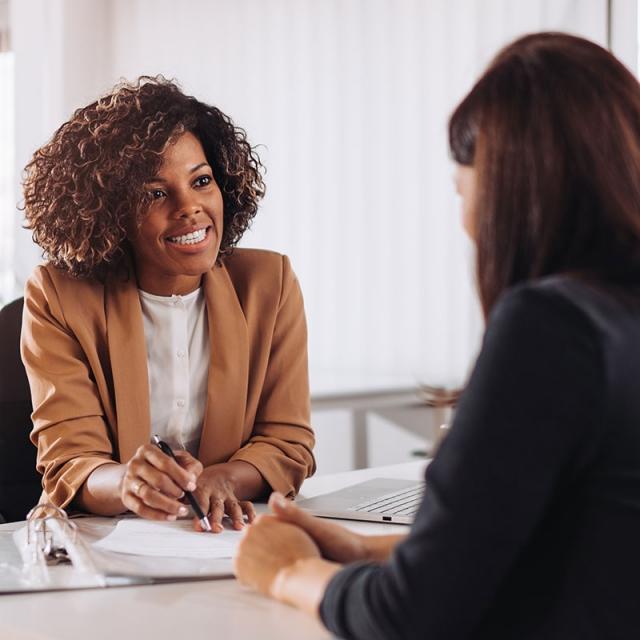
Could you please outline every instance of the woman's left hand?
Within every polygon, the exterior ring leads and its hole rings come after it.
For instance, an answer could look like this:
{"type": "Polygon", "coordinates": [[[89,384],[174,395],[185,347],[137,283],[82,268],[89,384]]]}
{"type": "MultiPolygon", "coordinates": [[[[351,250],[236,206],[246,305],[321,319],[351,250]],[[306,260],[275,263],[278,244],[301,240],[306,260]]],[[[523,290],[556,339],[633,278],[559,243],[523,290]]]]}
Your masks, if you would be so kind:
{"type": "MultiPolygon", "coordinates": [[[[206,467],[198,478],[197,487],[193,494],[197,502],[208,516],[213,532],[218,533],[223,531],[222,519],[226,514],[231,520],[234,529],[238,530],[244,528],[244,516],[250,524],[256,516],[252,502],[237,497],[247,492],[240,485],[238,474],[234,472],[234,463],[223,463],[206,467]]],[[[197,529],[201,531],[201,527],[196,517],[195,524],[197,529]]]]}
{"type": "Polygon", "coordinates": [[[234,562],[234,571],[240,582],[272,597],[282,599],[277,585],[278,579],[286,569],[291,568],[297,561],[320,558],[320,551],[309,535],[297,526],[282,522],[274,516],[262,514],[258,517],[245,533],[239,545],[234,562]]]}

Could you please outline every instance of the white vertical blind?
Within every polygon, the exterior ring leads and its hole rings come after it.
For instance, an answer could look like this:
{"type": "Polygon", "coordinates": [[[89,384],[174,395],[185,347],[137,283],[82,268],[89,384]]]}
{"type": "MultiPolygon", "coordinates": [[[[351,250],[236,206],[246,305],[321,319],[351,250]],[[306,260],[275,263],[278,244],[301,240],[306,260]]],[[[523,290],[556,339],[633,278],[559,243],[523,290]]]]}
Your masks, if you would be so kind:
{"type": "MultiPolygon", "coordinates": [[[[41,8],[59,7],[66,19],[43,21],[29,6],[41,6],[44,0],[19,0],[22,29],[22,59],[33,76],[36,62],[27,53],[41,29],[59,62],[39,70],[50,88],[65,87],[55,106],[62,119],[90,89],[105,88],[124,77],[161,73],[179,79],[185,90],[222,108],[247,130],[267,166],[268,197],[243,243],[289,253],[304,290],[310,329],[310,359],[314,370],[365,371],[415,377],[431,383],[461,382],[474,355],[482,328],[472,280],[470,245],[462,233],[447,154],[446,123],[449,112],[499,46],[523,32],[552,28],[573,31],[604,43],[606,39],[606,0],[193,0],[177,3],[172,0],[61,0],[41,8]]],[[[33,117],[18,151],[23,159],[38,137],[45,139],[53,129],[33,131],[33,117]]],[[[31,111],[43,101],[25,100],[18,95],[20,107],[31,111]]],[[[52,52],[38,51],[42,66],[52,52]]]]}
{"type": "Polygon", "coordinates": [[[413,376],[434,383],[460,382],[476,351],[482,327],[472,282],[470,245],[461,231],[447,154],[446,123],[450,110],[497,48],[519,33],[546,28],[565,28],[605,41],[605,1],[455,0],[240,0],[233,2],[192,2],[178,13],[170,0],[114,0],[112,77],[161,72],[182,82],[186,90],[221,107],[246,128],[253,143],[263,143],[261,154],[267,166],[268,196],[244,245],[271,248],[290,254],[304,289],[310,329],[310,356],[313,370],[354,370],[413,376]]]}
{"type": "Polygon", "coordinates": [[[637,29],[639,12],[638,7],[638,0],[608,0],[609,28],[609,46],[613,53],[634,73],[638,71],[638,33],[637,29]]]}
{"type": "Polygon", "coordinates": [[[13,257],[14,218],[15,204],[14,179],[13,173],[14,161],[14,137],[13,133],[14,119],[13,84],[14,80],[13,71],[13,54],[9,51],[0,52],[0,120],[0,306],[10,300],[14,294],[13,257]]]}
{"type": "MultiPolygon", "coordinates": [[[[13,128],[15,137],[14,192],[20,202],[22,171],[36,148],[44,144],[77,107],[89,102],[113,83],[105,65],[110,55],[106,39],[110,29],[109,14],[110,0],[11,0],[9,6],[12,50],[14,55],[15,122],[13,128]]],[[[22,228],[23,214],[14,208],[6,214],[14,216],[13,238],[15,245],[13,262],[18,293],[22,290],[25,280],[41,258],[41,251],[32,241],[30,232],[22,228]]]]}
{"type": "Polygon", "coordinates": [[[14,177],[14,73],[13,54],[10,49],[10,37],[7,0],[0,0],[0,306],[12,298],[14,294],[13,261],[14,216],[15,206],[14,177]]]}

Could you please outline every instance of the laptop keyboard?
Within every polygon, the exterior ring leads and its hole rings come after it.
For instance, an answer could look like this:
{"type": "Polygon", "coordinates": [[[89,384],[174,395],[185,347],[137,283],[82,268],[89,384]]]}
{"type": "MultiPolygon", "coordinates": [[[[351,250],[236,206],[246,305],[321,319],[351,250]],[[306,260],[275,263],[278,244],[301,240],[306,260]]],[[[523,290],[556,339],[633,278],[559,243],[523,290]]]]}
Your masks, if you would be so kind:
{"type": "Polygon", "coordinates": [[[400,516],[413,516],[417,511],[421,502],[425,486],[423,482],[415,486],[383,495],[351,507],[350,511],[366,512],[400,516]]]}

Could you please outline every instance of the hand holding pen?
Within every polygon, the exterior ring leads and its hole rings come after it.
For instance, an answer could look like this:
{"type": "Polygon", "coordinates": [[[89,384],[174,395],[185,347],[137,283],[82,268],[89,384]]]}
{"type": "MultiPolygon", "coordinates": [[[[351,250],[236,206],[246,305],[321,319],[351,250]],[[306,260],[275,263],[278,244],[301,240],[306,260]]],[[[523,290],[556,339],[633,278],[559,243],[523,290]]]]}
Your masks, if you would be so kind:
{"type": "Polygon", "coordinates": [[[119,488],[120,499],[125,508],[146,519],[171,521],[188,514],[190,509],[180,501],[187,491],[195,491],[200,477],[203,471],[203,465],[186,451],[178,451],[173,458],[166,454],[155,444],[148,443],[139,447],[133,456],[125,465],[119,488]]]}
{"type": "MultiPolygon", "coordinates": [[[[192,491],[185,491],[185,495],[198,519],[199,523],[205,532],[206,531],[211,532],[212,530],[210,523],[207,517],[203,512],[201,508],[191,492],[192,491]]],[[[177,459],[174,453],[167,443],[161,440],[157,435],[153,435],[153,442],[159,447],[162,452],[173,459],[177,462],[177,459]]]]}

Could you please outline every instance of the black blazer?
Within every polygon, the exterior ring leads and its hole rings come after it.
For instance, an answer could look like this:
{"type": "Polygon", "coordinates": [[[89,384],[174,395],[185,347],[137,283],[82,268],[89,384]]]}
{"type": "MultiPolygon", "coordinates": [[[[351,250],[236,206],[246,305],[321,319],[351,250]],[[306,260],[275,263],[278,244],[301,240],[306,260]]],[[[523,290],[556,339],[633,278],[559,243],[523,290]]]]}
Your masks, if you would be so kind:
{"type": "Polygon", "coordinates": [[[640,307],[566,277],[552,277],[509,290],[498,302],[489,320],[483,346],[447,438],[426,473],[427,493],[407,540],[398,546],[390,562],[385,566],[363,565],[347,567],[333,578],[322,602],[321,615],[326,625],[339,636],[359,638],[491,639],[626,640],[640,638],[640,307]]]}

